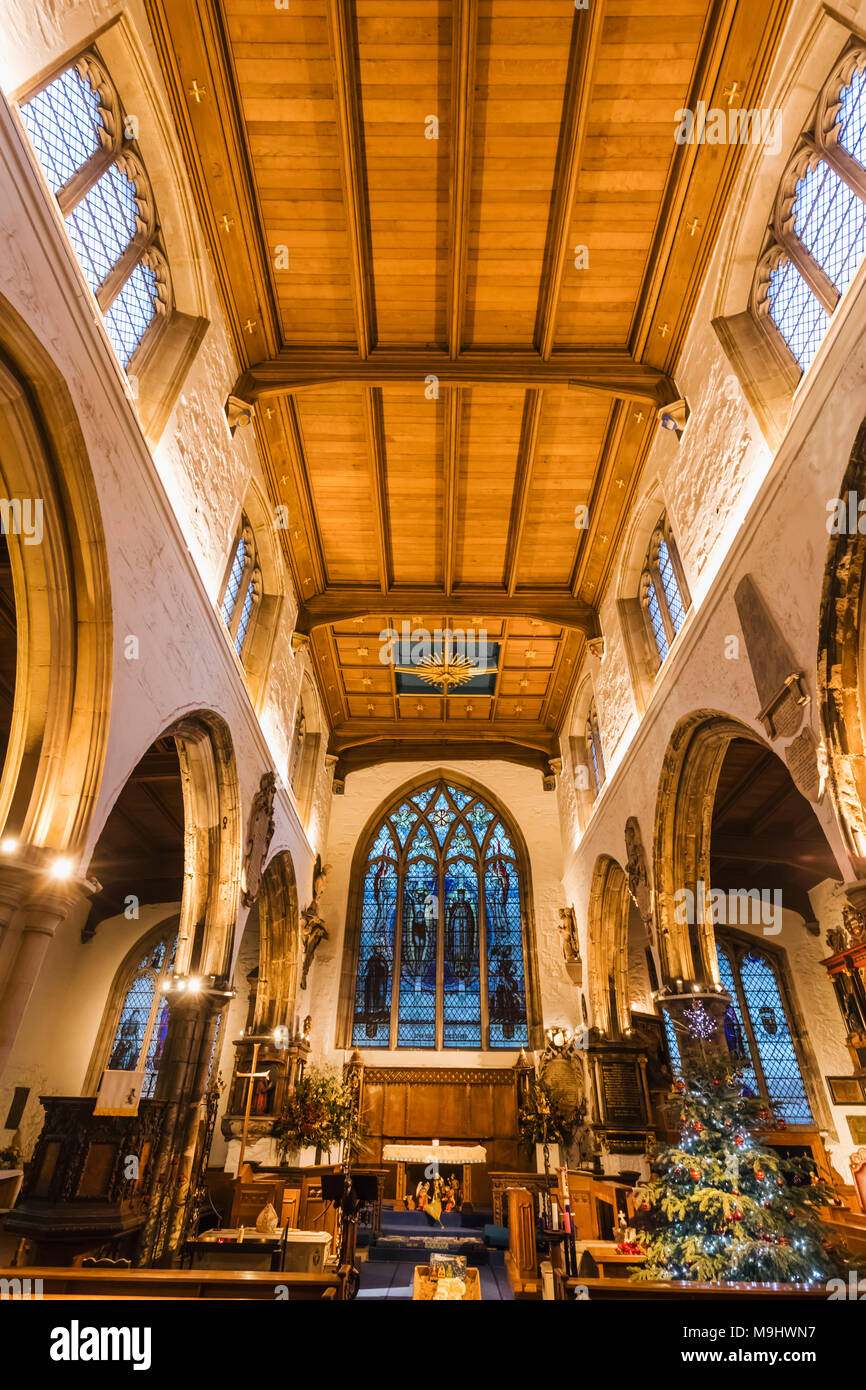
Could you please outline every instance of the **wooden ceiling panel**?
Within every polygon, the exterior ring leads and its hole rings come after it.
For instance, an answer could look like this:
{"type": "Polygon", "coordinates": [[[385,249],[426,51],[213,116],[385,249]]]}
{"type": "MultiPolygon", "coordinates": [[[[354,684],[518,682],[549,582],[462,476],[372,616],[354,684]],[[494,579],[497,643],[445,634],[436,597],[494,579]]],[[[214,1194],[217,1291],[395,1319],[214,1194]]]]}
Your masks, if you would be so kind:
{"type": "Polygon", "coordinates": [[[459,474],[457,482],[456,563],[457,585],[502,585],[508,544],[508,535],[522,424],[524,393],[503,390],[485,392],[476,388],[463,406],[459,474]]]}
{"type": "Polygon", "coordinates": [[[572,348],[598,342],[624,346],[629,338],[667,182],[676,151],[674,113],[686,103],[700,48],[707,8],[702,0],[664,0],[651,14],[644,0],[618,0],[608,3],[596,68],[571,227],[571,245],[587,247],[588,266],[569,261],[563,282],[556,340],[558,348],[572,348]]]}
{"type": "Polygon", "coordinates": [[[470,346],[530,346],[533,342],[543,270],[574,13],[556,0],[536,0],[531,7],[519,0],[479,0],[469,228],[470,264],[466,287],[466,341],[470,346]]]}
{"type": "Polygon", "coordinates": [[[443,472],[442,467],[443,435],[443,415],[436,402],[426,402],[427,410],[418,410],[419,398],[424,401],[422,381],[413,389],[390,388],[382,391],[386,465],[386,485],[394,583],[439,587],[442,583],[443,472]]]}
{"type": "Polygon", "coordinates": [[[370,473],[370,461],[365,419],[364,392],[354,388],[324,392],[312,392],[298,399],[298,414],[304,452],[323,550],[328,579],[333,582],[375,584],[378,579],[376,543],[376,517],[370,473]]]}
{"type": "Polygon", "coordinates": [[[287,345],[356,345],[349,267],[349,231],[342,194],[340,152],[325,0],[293,0],[289,8],[263,7],[246,0],[223,0],[222,8],[246,136],[283,342],[287,345]]]}
{"type": "Polygon", "coordinates": [[[373,285],[375,289],[377,343],[428,346],[444,340],[447,267],[451,0],[431,0],[423,5],[402,8],[400,23],[382,26],[385,8],[379,0],[359,0],[357,7],[358,63],[365,152],[373,285]]]}
{"type": "Polygon", "coordinates": [[[545,397],[518,551],[517,586],[568,585],[573,568],[577,550],[586,533],[582,514],[575,515],[575,507],[589,507],[600,455],[610,420],[610,403],[580,392],[548,393],[545,397]]]}

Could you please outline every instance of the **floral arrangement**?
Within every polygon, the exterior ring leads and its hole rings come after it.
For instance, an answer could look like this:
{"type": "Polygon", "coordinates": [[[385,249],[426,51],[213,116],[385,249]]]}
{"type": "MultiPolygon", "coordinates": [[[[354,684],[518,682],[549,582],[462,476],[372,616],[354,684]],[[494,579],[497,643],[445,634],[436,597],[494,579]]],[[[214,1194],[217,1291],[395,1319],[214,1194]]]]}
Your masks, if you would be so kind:
{"type": "Polygon", "coordinates": [[[291,1150],[314,1146],[323,1152],[327,1152],[348,1136],[352,1106],[351,1092],[337,1072],[309,1067],[298,1082],[273,1130],[282,1159],[291,1150]]]}
{"type": "Polygon", "coordinates": [[[572,1140],[575,1123],[557,1109],[545,1087],[540,1083],[536,1083],[531,1102],[519,1112],[518,1119],[522,1145],[530,1153],[535,1144],[555,1144],[568,1145],[572,1140]]]}
{"type": "Polygon", "coordinates": [[[20,1149],[13,1145],[6,1147],[0,1147],[0,1169],[4,1170],[21,1168],[22,1164],[22,1155],[20,1149]]]}

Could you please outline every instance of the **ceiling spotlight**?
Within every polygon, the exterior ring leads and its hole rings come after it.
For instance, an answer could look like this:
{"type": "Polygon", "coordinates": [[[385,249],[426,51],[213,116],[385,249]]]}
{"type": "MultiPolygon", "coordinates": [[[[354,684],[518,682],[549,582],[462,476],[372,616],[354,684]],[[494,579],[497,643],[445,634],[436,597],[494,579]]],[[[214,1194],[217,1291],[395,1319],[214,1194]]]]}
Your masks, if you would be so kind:
{"type": "Polygon", "coordinates": [[[5,854],[11,854],[16,852],[18,848],[18,841],[13,837],[4,837],[0,843],[0,850],[5,854]]]}

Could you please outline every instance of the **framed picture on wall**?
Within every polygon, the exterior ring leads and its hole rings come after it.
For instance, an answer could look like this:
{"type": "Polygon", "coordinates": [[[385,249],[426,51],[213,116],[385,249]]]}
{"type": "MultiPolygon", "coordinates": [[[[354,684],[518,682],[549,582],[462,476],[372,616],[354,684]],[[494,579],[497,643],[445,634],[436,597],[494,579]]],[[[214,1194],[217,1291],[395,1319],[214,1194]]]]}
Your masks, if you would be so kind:
{"type": "Polygon", "coordinates": [[[866,1105],[866,1078],[838,1076],[827,1076],[826,1078],[833,1104],[856,1105],[866,1105]]]}

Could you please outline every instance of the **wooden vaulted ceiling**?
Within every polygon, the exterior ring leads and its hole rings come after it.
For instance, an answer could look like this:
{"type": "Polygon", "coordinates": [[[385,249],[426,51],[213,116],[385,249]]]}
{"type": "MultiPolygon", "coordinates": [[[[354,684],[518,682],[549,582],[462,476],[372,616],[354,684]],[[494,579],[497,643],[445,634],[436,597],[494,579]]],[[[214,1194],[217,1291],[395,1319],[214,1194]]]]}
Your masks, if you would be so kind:
{"type": "Polygon", "coordinates": [[[275,503],[287,506],[291,525],[282,537],[300,601],[296,641],[310,640],[332,731],[330,745],[346,768],[386,756],[412,756],[442,743],[502,753],[542,766],[554,755],[585,638],[599,633],[595,599],[604,588],[656,425],[656,410],[678,395],[672,375],[742,153],[740,147],[676,145],[674,114],[679,107],[758,105],[789,0],[596,0],[579,10],[568,0],[294,0],[285,8],[252,0],[146,0],[242,372],[234,393],[256,406],[255,425],[275,503]],[[422,617],[428,625],[483,626],[503,653],[495,695],[487,699],[400,698],[372,640],[383,627],[422,617]],[[589,507],[589,526],[575,527],[575,508],[589,507]]]}

